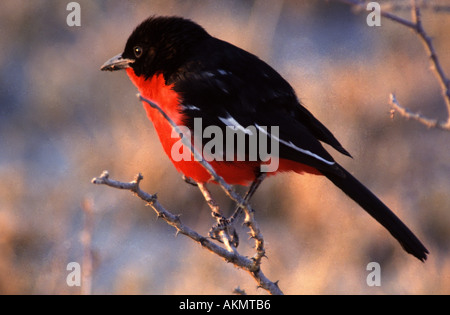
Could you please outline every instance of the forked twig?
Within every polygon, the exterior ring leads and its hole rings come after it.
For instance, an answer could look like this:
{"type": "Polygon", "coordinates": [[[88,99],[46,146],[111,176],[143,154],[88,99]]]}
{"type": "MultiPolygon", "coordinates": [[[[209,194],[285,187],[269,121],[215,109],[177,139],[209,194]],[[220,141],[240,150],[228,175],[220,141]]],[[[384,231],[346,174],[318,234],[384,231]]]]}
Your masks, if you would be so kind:
{"type": "Polygon", "coordinates": [[[389,96],[389,103],[392,108],[392,114],[399,113],[403,117],[407,119],[412,119],[417,121],[429,128],[447,129],[448,127],[445,122],[442,122],[435,119],[431,119],[424,116],[418,113],[415,113],[400,105],[397,100],[395,94],[391,93],[389,96]]]}
{"type": "Polygon", "coordinates": [[[92,183],[130,191],[134,193],[138,197],[144,201],[156,212],[157,216],[173,227],[177,230],[177,234],[181,234],[185,235],[201,245],[213,253],[221,257],[227,262],[233,263],[237,267],[249,272],[256,281],[260,287],[275,295],[282,295],[283,293],[278,286],[278,282],[272,282],[265,276],[260,267],[260,264],[256,262],[254,258],[248,258],[236,252],[231,252],[215,243],[210,239],[201,235],[194,230],[182,223],[179,215],[174,215],[160,204],[155,194],[150,194],[140,189],[139,183],[144,177],[139,173],[132,182],[122,182],[110,179],[108,171],[104,171],[99,177],[92,179],[92,183]]]}
{"type": "MultiPolygon", "coordinates": [[[[380,15],[411,29],[420,38],[429,57],[433,72],[439,83],[446,108],[447,113],[447,117],[445,120],[433,119],[428,118],[418,113],[415,113],[400,105],[396,99],[394,94],[390,94],[389,103],[392,108],[392,113],[397,113],[406,118],[415,120],[424,125],[430,128],[436,128],[448,131],[450,131],[450,80],[447,76],[439,59],[432,41],[432,39],[424,29],[421,18],[421,12],[416,0],[412,0],[411,11],[412,21],[409,21],[385,10],[380,10],[380,15]]],[[[367,5],[365,1],[355,0],[335,0],[333,1],[350,5],[357,9],[364,10],[367,5]]]]}

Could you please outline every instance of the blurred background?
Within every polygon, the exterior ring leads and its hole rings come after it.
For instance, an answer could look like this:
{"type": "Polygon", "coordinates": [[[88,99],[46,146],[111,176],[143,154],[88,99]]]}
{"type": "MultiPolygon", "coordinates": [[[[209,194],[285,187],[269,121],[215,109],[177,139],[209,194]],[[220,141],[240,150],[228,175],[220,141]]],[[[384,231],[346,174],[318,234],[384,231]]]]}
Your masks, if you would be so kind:
{"type": "MultiPolygon", "coordinates": [[[[183,181],[161,149],[154,130],[135,95],[137,91],[124,73],[100,73],[99,68],[107,59],[121,52],[133,28],[150,15],[180,15],[194,20],[206,28],[209,33],[254,53],[278,70],[292,85],[305,106],[331,130],[355,159],[348,159],[332,151],[334,157],[389,205],[419,237],[432,253],[425,265],[406,253],[386,231],[326,179],[309,175],[283,174],[265,181],[252,200],[265,239],[268,259],[263,260],[263,272],[287,294],[450,294],[450,133],[431,129],[398,116],[390,117],[389,94],[394,92],[402,105],[432,118],[447,119],[440,90],[421,42],[409,29],[382,18],[382,27],[367,27],[366,12],[355,13],[346,5],[314,0],[158,1],[81,0],[81,27],[69,27],[66,23],[68,1],[44,0],[1,0],[0,9],[0,294],[79,294],[83,292],[98,294],[229,294],[238,286],[248,293],[265,294],[248,274],[223,261],[184,236],[175,236],[175,230],[156,217],[152,209],[128,192],[91,184],[91,179],[107,169],[116,180],[131,181],[138,172],[144,173],[142,188],[151,193],[157,192],[160,202],[173,213],[182,215],[182,221],[205,236],[214,222],[200,192],[183,181]],[[69,287],[66,283],[68,262],[79,262],[86,273],[92,265],[91,284],[84,282],[82,287],[69,287]],[[366,282],[368,262],[377,261],[381,267],[381,287],[369,287],[366,282]]],[[[450,75],[450,12],[434,9],[448,1],[429,1],[422,13],[424,26],[432,37],[445,71],[450,75]]],[[[233,205],[219,189],[212,187],[213,194],[225,212],[232,212],[233,205]]],[[[243,254],[253,255],[252,244],[242,227],[240,249],[243,254]]],[[[409,19],[408,1],[396,1],[396,14],[409,19]]]]}

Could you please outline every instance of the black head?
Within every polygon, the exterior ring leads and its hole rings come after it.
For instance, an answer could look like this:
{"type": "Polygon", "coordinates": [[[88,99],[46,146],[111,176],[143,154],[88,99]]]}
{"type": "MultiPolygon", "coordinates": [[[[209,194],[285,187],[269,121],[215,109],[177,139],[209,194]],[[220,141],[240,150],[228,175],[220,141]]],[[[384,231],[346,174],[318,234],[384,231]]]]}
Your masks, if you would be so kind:
{"type": "Polygon", "coordinates": [[[177,70],[187,59],[195,45],[210,36],[201,26],[189,20],[178,17],[150,17],[139,25],[133,32],[128,39],[123,53],[116,56],[107,61],[100,70],[111,71],[119,70],[131,67],[137,76],[143,75],[146,78],[150,77],[157,73],[163,73],[166,78],[177,70]]]}

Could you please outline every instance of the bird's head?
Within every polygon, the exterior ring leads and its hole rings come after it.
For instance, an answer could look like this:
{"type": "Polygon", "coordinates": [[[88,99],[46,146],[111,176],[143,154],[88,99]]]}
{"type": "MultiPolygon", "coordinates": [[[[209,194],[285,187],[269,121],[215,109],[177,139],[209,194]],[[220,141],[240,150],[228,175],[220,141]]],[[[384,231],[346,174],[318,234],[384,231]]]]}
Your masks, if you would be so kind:
{"type": "Polygon", "coordinates": [[[144,76],[146,79],[158,73],[163,73],[166,77],[178,69],[185,61],[196,44],[201,41],[210,36],[201,26],[187,19],[176,17],[150,17],[139,25],[133,32],[128,39],[123,52],[115,56],[102,65],[101,70],[106,71],[113,71],[132,68],[136,76],[144,76]]]}

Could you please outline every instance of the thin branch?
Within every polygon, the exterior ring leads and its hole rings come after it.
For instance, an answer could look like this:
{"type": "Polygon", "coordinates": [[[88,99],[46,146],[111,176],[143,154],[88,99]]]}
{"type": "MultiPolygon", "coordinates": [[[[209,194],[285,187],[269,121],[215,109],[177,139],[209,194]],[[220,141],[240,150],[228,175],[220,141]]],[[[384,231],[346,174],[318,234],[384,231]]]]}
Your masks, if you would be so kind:
{"type": "Polygon", "coordinates": [[[211,209],[212,211],[212,217],[216,219],[221,224],[221,220],[225,220],[226,218],[221,215],[220,209],[218,205],[212,197],[209,191],[206,187],[206,184],[201,183],[197,183],[197,185],[199,189],[202,193],[207,203],[211,209]]]}
{"type": "Polygon", "coordinates": [[[211,238],[221,241],[225,245],[228,251],[232,252],[237,254],[237,244],[235,240],[231,235],[232,233],[229,232],[229,227],[226,223],[226,218],[222,216],[218,205],[211,195],[205,184],[201,183],[197,183],[198,187],[202,193],[207,203],[210,207],[212,211],[212,215],[217,221],[217,226],[213,227],[210,233],[211,238]]]}
{"type": "Polygon", "coordinates": [[[104,171],[99,177],[92,179],[92,183],[130,191],[148,204],[156,213],[158,217],[162,219],[177,230],[177,234],[183,234],[190,238],[213,253],[223,258],[226,262],[230,262],[239,268],[248,271],[258,283],[258,286],[268,291],[272,294],[279,295],[284,294],[279,288],[277,282],[273,282],[268,279],[261,270],[260,266],[253,260],[241,255],[236,252],[231,252],[223,248],[182,223],[180,216],[173,214],[162,206],[157,199],[156,194],[150,194],[140,189],[139,183],[144,177],[139,173],[132,182],[122,182],[110,179],[108,171],[104,171]]]}
{"type": "Polygon", "coordinates": [[[424,46],[431,61],[432,67],[434,71],[436,77],[441,87],[442,95],[444,99],[446,105],[448,117],[447,122],[438,124],[443,129],[450,130],[450,81],[447,77],[444,71],[437,54],[435,49],[431,38],[425,31],[422,24],[420,10],[415,1],[412,10],[412,17],[415,24],[415,30],[421,39],[424,46]]]}
{"type": "MultiPolygon", "coordinates": [[[[412,17],[412,21],[407,20],[385,10],[381,10],[380,15],[411,29],[420,38],[429,57],[433,72],[439,83],[444,101],[446,106],[447,115],[447,119],[443,121],[427,118],[419,114],[414,113],[399,105],[392,93],[390,96],[390,106],[402,116],[409,119],[413,119],[421,123],[430,128],[438,128],[443,130],[450,131],[450,79],[447,77],[437,54],[431,38],[427,33],[423,27],[421,19],[421,12],[416,0],[412,0],[411,13],[412,17]]],[[[360,10],[365,10],[366,6],[366,2],[357,0],[333,0],[336,2],[344,3],[360,10]]]]}
{"type": "Polygon", "coordinates": [[[440,122],[435,119],[430,119],[421,115],[422,114],[412,112],[406,108],[400,105],[397,100],[395,94],[391,93],[389,97],[389,103],[392,108],[391,112],[393,116],[395,113],[399,113],[403,117],[407,119],[412,119],[417,121],[429,128],[437,128],[447,130],[448,127],[445,122],[440,122]]]}
{"type": "MultiPolygon", "coordinates": [[[[411,22],[396,15],[384,10],[380,11],[381,16],[382,16],[396,22],[408,27],[413,28],[416,26],[411,22]]],[[[367,3],[365,1],[355,0],[332,0],[330,1],[338,2],[349,5],[360,11],[366,10],[367,3]]]]}

